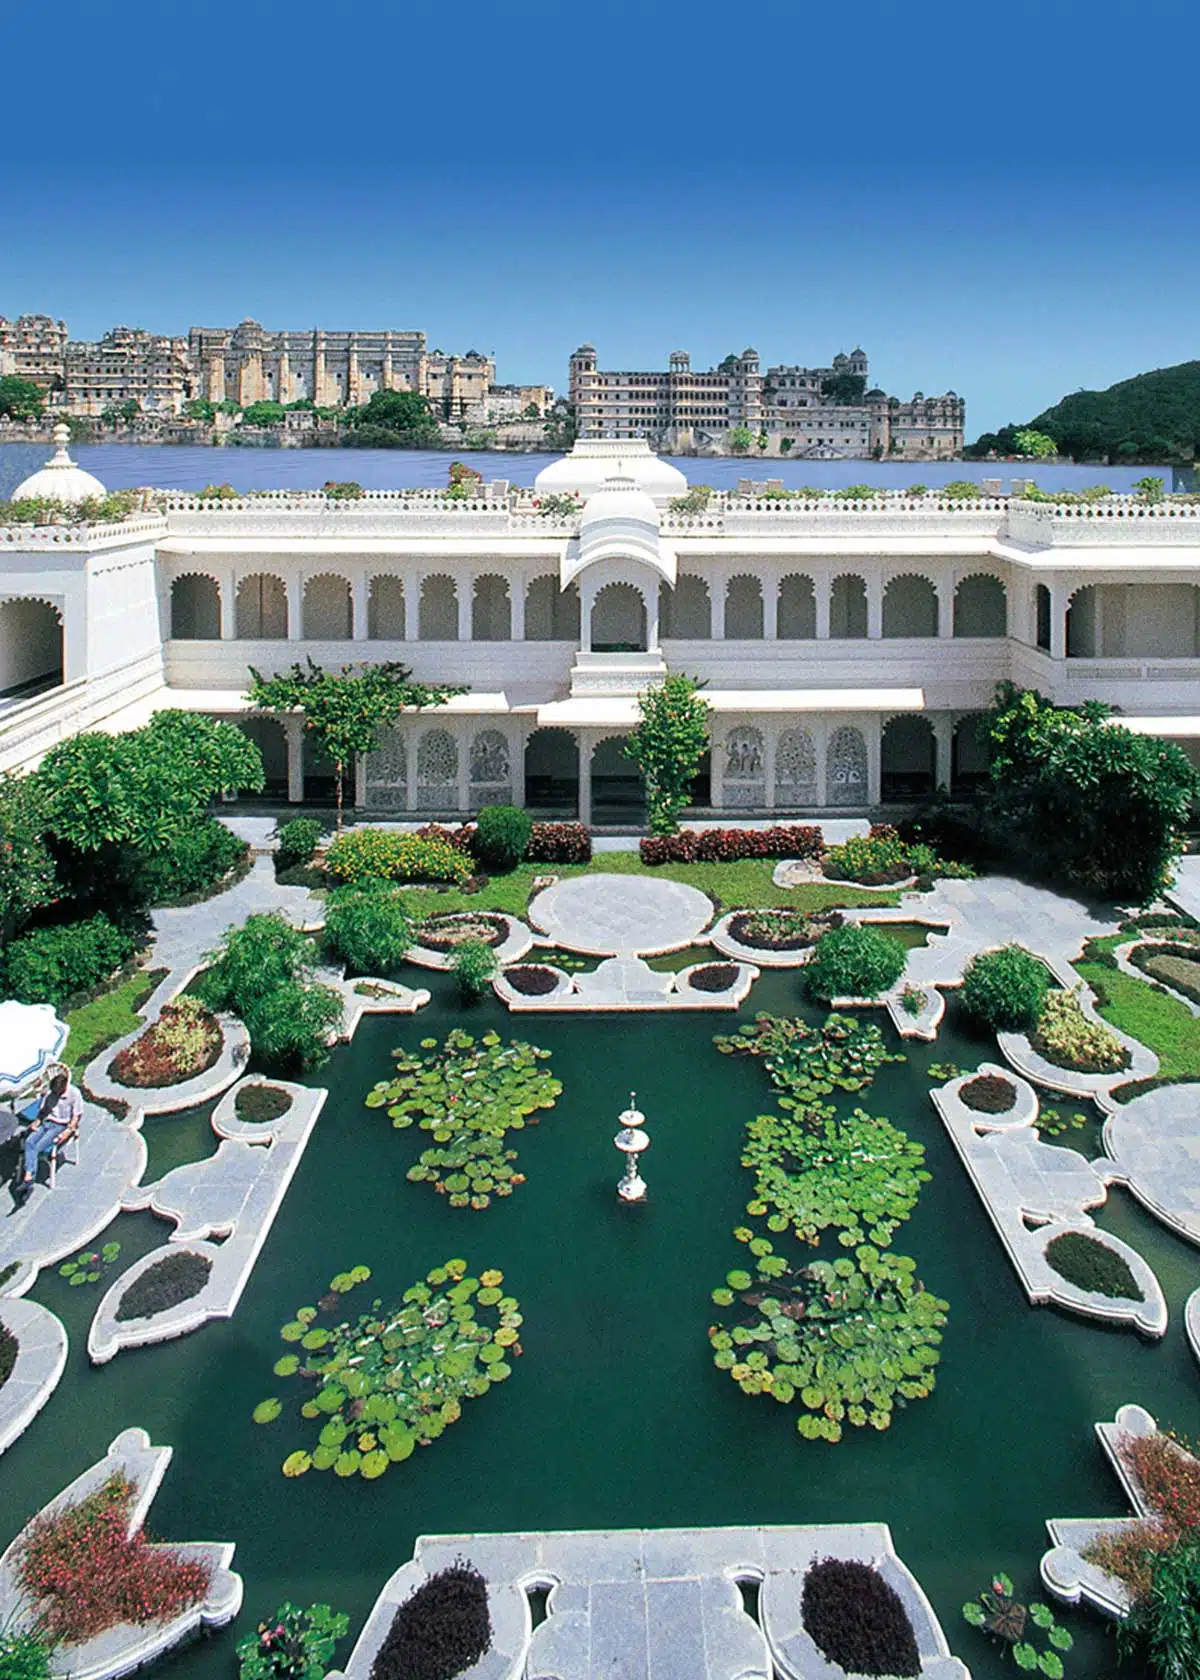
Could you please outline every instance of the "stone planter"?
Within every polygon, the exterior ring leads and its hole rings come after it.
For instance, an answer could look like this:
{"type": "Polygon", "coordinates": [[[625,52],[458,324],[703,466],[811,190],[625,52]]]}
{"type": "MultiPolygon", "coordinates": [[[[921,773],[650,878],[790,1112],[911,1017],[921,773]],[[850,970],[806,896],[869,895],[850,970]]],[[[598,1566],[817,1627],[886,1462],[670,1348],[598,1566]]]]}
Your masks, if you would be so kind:
{"type": "MultiPolygon", "coordinates": [[[[502,966],[520,961],[532,948],[534,941],[532,933],[525,923],[516,918],[501,912],[487,911],[479,914],[505,922],[508,931],[505,938],[497,945],[492,947],[497,963],[502,966]]],[[[408,950],[405,960],[418,966],[434,970],[450,971],[453,961],[453,952],[443,952],[414,943],[408,950]]],[[[464,919],[470,918],[472,912],[463,912],[464,919]]]]}

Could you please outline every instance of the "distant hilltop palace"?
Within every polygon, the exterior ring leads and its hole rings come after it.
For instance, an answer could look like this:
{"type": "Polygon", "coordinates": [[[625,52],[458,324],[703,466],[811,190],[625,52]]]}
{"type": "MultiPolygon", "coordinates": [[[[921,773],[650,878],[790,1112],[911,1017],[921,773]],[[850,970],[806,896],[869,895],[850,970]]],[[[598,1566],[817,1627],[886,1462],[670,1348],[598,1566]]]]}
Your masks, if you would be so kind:
{"type": "Polygon", "coordinates": [[[693,371],[687,351],[672,352],[667,371],[599,371],[596,348],[586,343],[571,356],[569,390],[581,438],[642,438],[664,453],[725,453],[730,432],[742,427],[751,433],[757,455],[825,460],[850,458],[949,459],[962,455],[966,403],[953,392],[929,398],[918,391],[908,403],[869,386],[868,358],[861,348],[835,356],[830,367],[814,368],[780,365],[761,373],[757,351],[749,347],[706,372],[693,371]]]}
{"type": "Polygon", "coordinates": [[[133,399],[144,415],[178,418],[193,399],[249,405],[265,399],[286,405],[308,399],[318,408],[357,407],[381,390],[412,391],[428,398],[438,418],[480,422],[515,417],[533,407],[544,414],[554,396],[549,386],[497,386],[495,358],[471,350],[460,356],[427,349],[426,333],[418,331],[270,331],[251,319],[231,328],[192,328],[186,336],[168,337],[125,326],[114,327],[95,342],[69,340],[66,323],[43,315],[23,315],[12,321],[0,315],[0,375],[13,374],[40,385],[54,411],[92,418],[133,399]]]}

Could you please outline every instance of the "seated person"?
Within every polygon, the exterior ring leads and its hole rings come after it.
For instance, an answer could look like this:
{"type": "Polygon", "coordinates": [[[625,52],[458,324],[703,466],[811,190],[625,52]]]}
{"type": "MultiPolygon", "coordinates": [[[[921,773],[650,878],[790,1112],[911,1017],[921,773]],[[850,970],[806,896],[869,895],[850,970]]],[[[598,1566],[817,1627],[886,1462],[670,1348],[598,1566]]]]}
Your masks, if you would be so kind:
{"type": "Polygon", "coordinates": [[[37,1103],[31,1117],[31,1129],[24,1141],[23,1156],[24,1172],[18,1192],[19,1201],[24,1202],[31,1193],[40,1156],[58,1148],[78,1134],[83,1108],[80,1092],[70,1081],[69,1070],[60,1064],[51,1070],[49,1086],[45,1094],[37,1103]]]}

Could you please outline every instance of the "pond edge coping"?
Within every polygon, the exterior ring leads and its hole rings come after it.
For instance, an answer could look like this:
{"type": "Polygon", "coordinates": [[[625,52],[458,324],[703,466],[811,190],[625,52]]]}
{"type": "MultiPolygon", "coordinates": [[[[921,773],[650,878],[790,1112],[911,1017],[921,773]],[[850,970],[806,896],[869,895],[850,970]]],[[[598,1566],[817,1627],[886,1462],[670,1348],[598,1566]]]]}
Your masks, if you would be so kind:
{"type": "Polygon", "coordinates": [[[743,943],[729,930],[734,918],[758,912],[739,909],[725,913],[712,928],[708,936],[713,947],[724,956],[762,968],[794,969],[810,961],[816,943],[787,950],[753,946],[743,943]]]}
{"type": "Polygon", "coordinates": [[[0,1324],[17,1339],[18,1351],[11,1373],[0,1389],[0,1455],[21,1436],[56,1389],[65,1369],[69,1345],[67,1331],[58,1316],[38,1302],[11,1295],[0,1296],[0,1324]]]}
{"type": "MultiPolygon", "coordinates": [[[[507,935],[498,945],[490,947],[498,966],[522,960],[534,945],[534,935],[524,921],[505,912],[491,910],[474,912],[468,911],[450,913],[466,919],[481,919],[488,917],[504,921],[507,926],[507,935]]],[[[451,971],[454,952],[441,952],[414,942],[406,951],[404,960],[420,967],[441,971],[451,971]]]]}

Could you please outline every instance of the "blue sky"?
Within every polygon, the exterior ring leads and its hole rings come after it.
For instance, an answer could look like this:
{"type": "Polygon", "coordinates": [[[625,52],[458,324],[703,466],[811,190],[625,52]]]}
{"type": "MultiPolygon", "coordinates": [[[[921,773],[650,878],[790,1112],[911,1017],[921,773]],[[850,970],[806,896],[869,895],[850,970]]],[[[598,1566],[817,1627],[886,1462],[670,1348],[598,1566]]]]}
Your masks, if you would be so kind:
{"type": "Polygon", "coordinates": [[[0,45],[5,91],[5,161],[0,179],[0,313],[46,310],[86,338],[119,321],[170,332],[254,316],[269,326],[422,327],[435,347],[495,351],[501,378],[565,383],[569,350],[588,338],[606,366],[662,366],[670,349],[688,348],[697,367],[753,343],[765,361],[818,362],[861,342],[885,388],[901,395],[954,389],[967,398],[969,434],[1030,416],[1065,392],[1200,355],[1200,152],[1190,123],[1198,36],[1195,13],[1151,0],[1137,8],[1022,0],[981,13],[959,5],[680,5],[613,0],[587,7],[523,0],[507,5],[294,5],[62,0],[52,9],[11,0],[0,45]]]}

